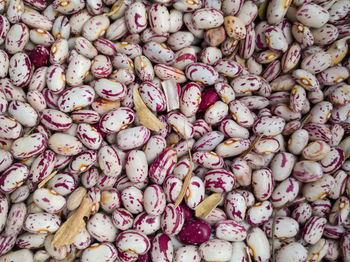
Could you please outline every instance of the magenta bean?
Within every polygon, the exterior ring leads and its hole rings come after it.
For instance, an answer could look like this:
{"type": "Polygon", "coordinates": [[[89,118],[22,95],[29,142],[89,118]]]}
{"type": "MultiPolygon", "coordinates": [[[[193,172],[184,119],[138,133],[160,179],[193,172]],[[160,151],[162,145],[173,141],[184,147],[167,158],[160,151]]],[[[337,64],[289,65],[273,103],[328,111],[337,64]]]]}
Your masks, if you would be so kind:
{"type": "Polygon", "coordinates": [[[186,244],[199,244],[209,240],[210,235],[211,231],[211,228],[209,224],[201,220],[189,220],[184,223],[184,224],[181,231],[179,232],[178,237],[180,241],[186,244]]]}
{"type": "Polygon", "coordinates": [[[205,111],[213,104],[218,100],[218,96],[214,90],[210,89],[208,90],[202,94],[201,101],[200,106],[199,104],[198,112],[203,112],[205,111]]]}

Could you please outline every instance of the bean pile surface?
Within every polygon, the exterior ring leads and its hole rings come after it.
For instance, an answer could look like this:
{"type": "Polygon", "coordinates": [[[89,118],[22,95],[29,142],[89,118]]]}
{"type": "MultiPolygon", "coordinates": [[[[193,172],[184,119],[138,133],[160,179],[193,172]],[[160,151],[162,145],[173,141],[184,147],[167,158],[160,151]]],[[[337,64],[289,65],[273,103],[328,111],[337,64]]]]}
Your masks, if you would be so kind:
{"type": "Polygon", "coordinates": [[[350,261],[350,149],[350,0],[344,0],[6,0],[0,0],[0,262],[225,262],[285,262],[350,261]]]}

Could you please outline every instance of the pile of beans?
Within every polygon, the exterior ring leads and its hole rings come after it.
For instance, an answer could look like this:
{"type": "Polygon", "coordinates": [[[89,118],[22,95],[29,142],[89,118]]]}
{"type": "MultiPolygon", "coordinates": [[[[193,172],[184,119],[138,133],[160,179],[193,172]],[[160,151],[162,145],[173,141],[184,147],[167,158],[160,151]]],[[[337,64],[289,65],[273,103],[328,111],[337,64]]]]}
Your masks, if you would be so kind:
{"type": "Polygon", "coordinates": [[[182,262],[216,261],[245,262],[350,261],[350,161],[346,159],[350,154],[350,62],[348,42],[350,38],[350,0],[344,0],[109,0],[55,0],[51,3],[43,0],[0,0],[0,262],[66,261],[97,262],[167,261],[182,262]],[[69,245],[54,246],[55,234],[69,217],[76,212],[86,196],[89,200],[90,216],[85,217],[86,224],[69,245]],[[164,126],[158,130],[151,130],[135,107],[134,93],[136,89],[150,111],[164,126]],[[222,201],[206,216],[196,216],[196,207],[209,196],[216,193],[222,195],[222,201]],[[174,205],[188,175],[189,181],[184,198],[179,206],[174,205]]]}

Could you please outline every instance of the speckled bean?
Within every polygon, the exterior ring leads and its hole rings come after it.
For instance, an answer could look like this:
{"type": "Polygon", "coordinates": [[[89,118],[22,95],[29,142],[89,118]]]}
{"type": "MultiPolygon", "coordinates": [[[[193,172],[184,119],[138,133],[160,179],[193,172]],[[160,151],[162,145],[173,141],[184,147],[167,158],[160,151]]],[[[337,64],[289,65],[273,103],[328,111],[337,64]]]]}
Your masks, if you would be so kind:
{"type": "Polygon", "coordinates": [[[314,244],[318,242],[321,238],[323,231],[327,221],[325,218],[318,217],[316,216],[312,216],[307,222],[303,230],[303,235],[302,233],[303,238],[307,243],[314,244]]]}
{"type": "Polygon", "coordinates": [[[32,213],[34,214],[29,214],[26,218],[23,227],[23,229],[27,231],[27,232],[39,234],[47,234],[54,233],[59,227],[61,223],[61,220],[59,216],[54,214],[44,213],[32,213]]]}
{"type": "Polygon", "coordinates": [[[251,253],[252,253],[252,257],[257,261],[268,261],[271,255],[270,251],[269,244],[266,234],[258,227],[252,227],[248,232],[246,241],[251,253]]]}
{"type": "Polygon", "coordinates": [[[227,241],[219,239],[213,239],[205,242],[200,245],[199,249],[199,253],[204,260],[208,261],[226,261],[230,259],[232,254],[232,245],[227,241]]]}
{"type": "Polygon", "coordinates": [[[81,261],[87,262],[96,260],[97,259],[102,259],[107,262],[111,262],[115,260],[117,257],[117,251],[115,247],[112,243],[95,243],[90,246],[82,252],[81,261]]]}
{"type": "Polygon", "coordinates": [[[204,85],[210,85],[214,84],[218,77],[218,72],[214,70],[214,68],[208,65],[206,65],[202,63],[192,63],[186,67],[186,74],[187,78],[193,81],[198,82],[204,85]]]}
{"type": "Polygon", "coordinates": [[[116,240],[116,246],[120,249],[124,251],[131,251],[131,250],[137,254],[145,254],[150,249],[151,245],[151,244],[147,236],[135,230],[127,230],[119,234],[116,240]]]}
{"type": "Polygon", "coordinates": [[[150,136],[150,130],[143,126],[139,126],[137,127],[127,128],[127,129],[119,131],[117,135],[117,145],[119,149],[124,150],[128,150],[135,149],[142,146],[147,143],[148,140],[150,136]]]}
{"type": "Polygon", "coordinates": [[[241,222],[244,220],[247,207],[247,205],[244,196],[240,194],[233,191],[230,191],[226,196],[224,203],[225,210],[228,217],[233,220],[237,222],[241,222]]]}

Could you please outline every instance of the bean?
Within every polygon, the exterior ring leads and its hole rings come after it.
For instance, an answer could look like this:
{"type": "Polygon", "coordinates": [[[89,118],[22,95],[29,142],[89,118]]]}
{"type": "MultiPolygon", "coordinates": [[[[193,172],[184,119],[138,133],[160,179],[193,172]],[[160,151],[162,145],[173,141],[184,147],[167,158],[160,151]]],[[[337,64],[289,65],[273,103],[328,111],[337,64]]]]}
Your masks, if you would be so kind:
{"type": "Polygon", "coordinates": [[[198,262],[200,261],[200,257],[198,251],[196,247],[192,245],[188,245],[178,249],[175,251],[174,260],[176,262],[183,262],[188,260],[186,259],[191,259],[196,262],[198,262]]]}
{"type": "Polygon", "coordinates": [[[168,204],[165,208],[163,213],[161,217],[161,227],[164,233],[169,236],[175,235],[179,233],[183,226],[184,222],[183,212],[181,207],[176,207],[172,204],[168,204]]]}
{"type": "Polygon", "coordinates": [[[321,6],[314,4],[305,3],[305,4],[301,6],[298,10],[296,14],[296,18],[302,23],[307,26],[318,28],[321,27],[328,21],[329,17],[329,13],[324,9],[321,6]]]}
{"type": "Polygon", "coordinates": [[[144,254],[149,250],[151,245],[149,240],[148,240],[147,236],[137,231],[133,230],[127,230],[119,234],[116,240],[116,246],[123,251],[130,250],[130,246],[135,253],[140,254],[144,254]]]}
{"type": "Polygon", "coordinates": [[[246,218],[248,223],[253,226],[259,226],[265,224],[269,219],[272,215],[272,204],[268,201],[264,201],[255,204],[251,207],[248,209],[246,218]]]}
{"type": "Polygon", "coordinates": [[[201,261],[248,261],[250,256],[254,261],[283,260],[347,260],[349,201],[348,157],[350,153],[348,114],[350,110],[348,41],[350,29],[347,22],[348,1],[273,0],[268,2],[233,0],[194,1],[180,0],[173,2],[166,0],[137,2],[108,0],[56,0],[49,4],[41,0],[0,0],[0,43],[4,48],[0,52],[0,225],[1,237],[0,260],[52,261],[61,259],[88,261],[201,261]],[[56,232],[69,217],[80,211],[85,194],[89,200],[89,211],[84,218],[85,223],[64,246],[55,246],[56,232]],[[136,87],[146,107],[140,107],[134,97],[136,87]],[[210,203],[209,193],[219,198],[215,203],[210,203]],[[150,127],[160,123],[164,126],[157,131],[150,127]],[[204,207],[206,217],[197,215],[204,207]]]}
{"type": "Polygon", "coordinates": [[[26,217],[23,227],[27,232],[39,234],[47,234],[54,233],[59,227],[61,223],[61,219],[57,215],[53,214],[38,212],[40,213],[36,213],[30,214],[26,217]]]}
{"type": "Polygon", "coordinates": [[[222,260],[224,261],[230,259],[232,251],[232,247],[230,243],[227,241],[218,239],[214,239],[203,243],[199,248],[199,253],[205,260],[209,261],[222,260]],[[216,250],[216,252],[213,251],[216,250]]]}
{"type": "Polygon", "coordinates": [[[106,261],[112,261],[116,259],[117,257],[117,251],[114,245],[110,243],[94,243],[86,249],[84,251],[82,254],[82,261],[88,261],[96,259],[103,259],[106,261]]]}
{"type": "Polygon", "coordinates": [[[113,225],[111,217],[106,215],[102,213],[96,213],[88,222],[86,227],[91,236],[92,236],[100,242],[111,242],[115,240],[117,236],[117,228],[113,225]]]}
{"type": "Polygon", "coordinates": [[[276,261],[292,261],[291,258],[292,255],[293,257],[293,261],[295,261],[295,259],[298,259],[298,261],[306,260],[307,258],[307,250],[300,244],[296,242],[293,242],[281,248],[277,253],[276,257],[276,261]]]}
{"type": "Polygon", "coordinates": [[[247,236],[247,244],[252,252],[253,257],[255,260],[259,259],[262,261],[267,261],[270,257],[271,256],[268,242],[267,238],[265,234],[260,228],[256,227],[249,229],[247,236]]]}

